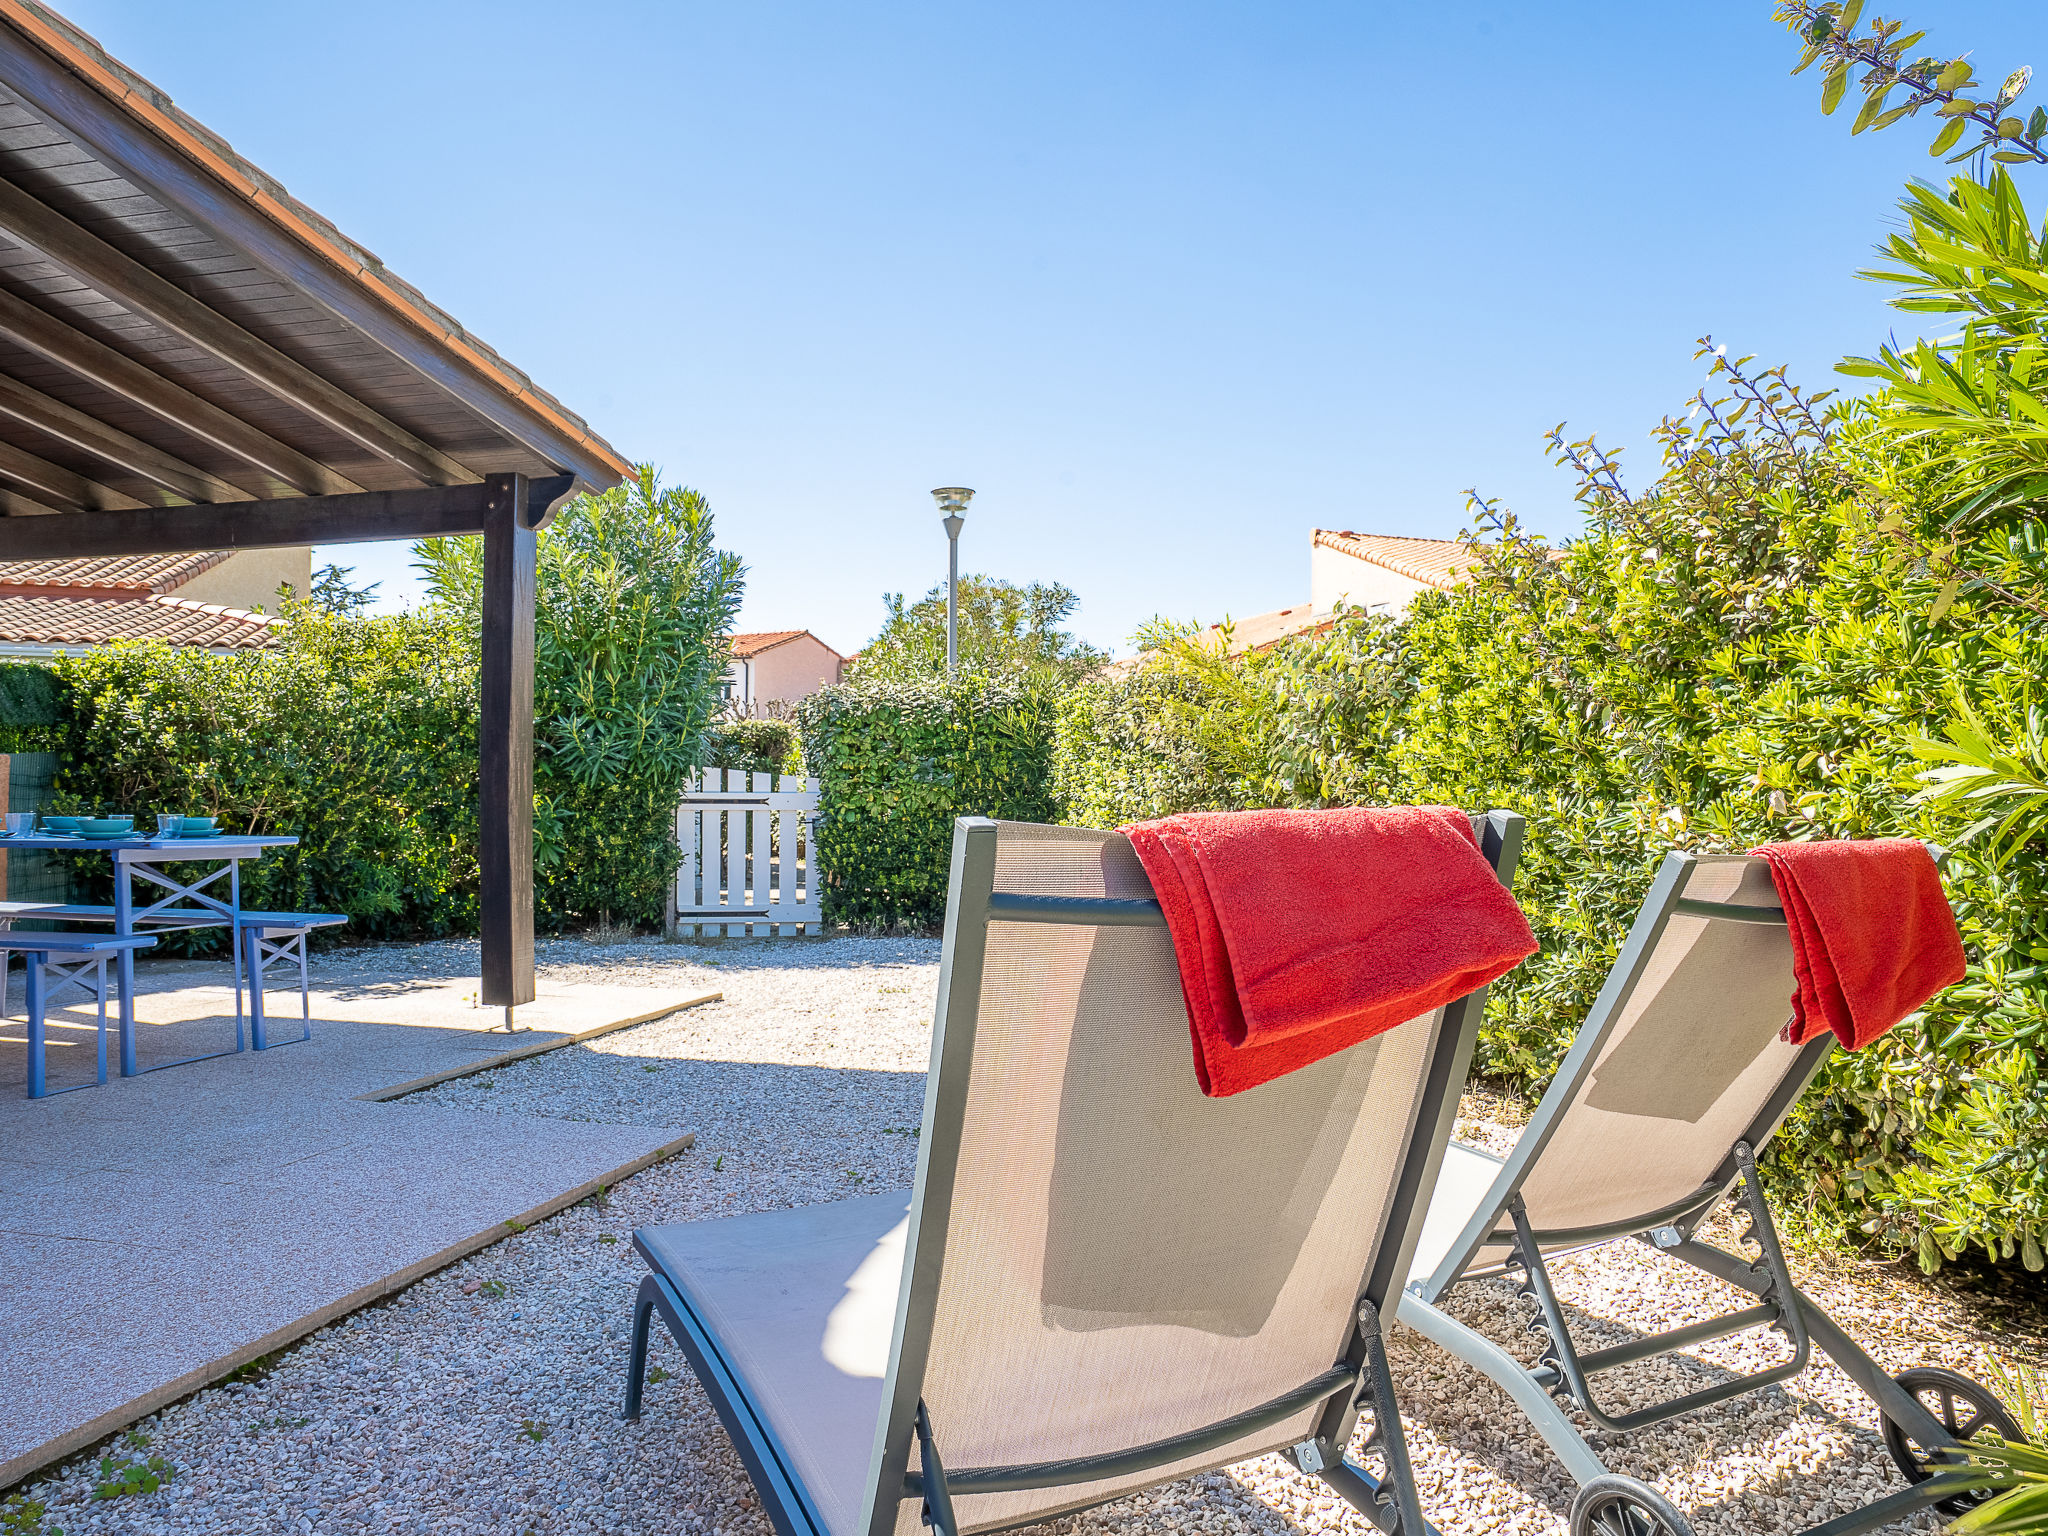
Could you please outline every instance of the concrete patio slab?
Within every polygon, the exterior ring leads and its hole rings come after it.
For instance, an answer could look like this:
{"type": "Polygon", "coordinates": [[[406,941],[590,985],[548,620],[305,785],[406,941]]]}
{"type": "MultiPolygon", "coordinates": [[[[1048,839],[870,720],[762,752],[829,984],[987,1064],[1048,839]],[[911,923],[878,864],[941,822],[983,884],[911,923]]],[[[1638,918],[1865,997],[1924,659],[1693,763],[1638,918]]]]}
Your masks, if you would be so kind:
{"type": "MultiPolygon", "coordinates": [[[[387,1098],[392,1087],[444,1079],[714,998],[643,986],[540,980],[541,996],[516,1014],[522,1033],[503,1033],[500,1012],[476,1007],[474,976],[395,973],[388,953],[372,961],[317,961],[311,1041],[193,1063],[43,1100],[28,1100],[20,979],[13,980],[0,1040],[0,1488],[349,1311],[358,1308],[688,1144],[685,1126],[594,1124],[534,1115],[485,1114],[387,1098]]],[[[138,1052],[145,1067],[233,1044],[233,995],[220,964],[150,959],[138,971],[138,1052]]],[[[52,1083],[90,1081],[92,1014],[72,1007],[53,1023],[52,1083]]],[[[295,1032],[300,999],[279,989],[269,1009],[277,1033],[295,1032]]]]}

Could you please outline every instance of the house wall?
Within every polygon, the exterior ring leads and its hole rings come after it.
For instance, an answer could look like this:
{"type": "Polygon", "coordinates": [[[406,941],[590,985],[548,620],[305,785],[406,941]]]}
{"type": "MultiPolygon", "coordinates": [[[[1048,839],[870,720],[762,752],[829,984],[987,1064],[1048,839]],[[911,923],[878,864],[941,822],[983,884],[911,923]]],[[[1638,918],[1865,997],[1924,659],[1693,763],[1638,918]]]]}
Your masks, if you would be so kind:
{"type": "Polygon", "coordinates": [[[747,660],[751,686],[748,713],[758,717],[778,712],[771,707],[778,704],[786,706],[841,680],[843,663],[838,654],[807,633],[755,655],[747,660]]]}
{"type": "Polygon", "coordinates": [[[279,611],[278,586],[289,583],[301,597],[310,595],[313,563],[311,547],[241,550],[167,594],[177,599],[246,610],[261,608],[270,614],[279,611]]]}
{"type": "Polygon", "coordinates": [[[1316,613],[1328,613],[1340,599],[1353,606],[1370,611],[1403,612],[1415,595],[1431,589],[1430,585],[1324,545],[1311,546],[1311,600],[1316,613]]]}

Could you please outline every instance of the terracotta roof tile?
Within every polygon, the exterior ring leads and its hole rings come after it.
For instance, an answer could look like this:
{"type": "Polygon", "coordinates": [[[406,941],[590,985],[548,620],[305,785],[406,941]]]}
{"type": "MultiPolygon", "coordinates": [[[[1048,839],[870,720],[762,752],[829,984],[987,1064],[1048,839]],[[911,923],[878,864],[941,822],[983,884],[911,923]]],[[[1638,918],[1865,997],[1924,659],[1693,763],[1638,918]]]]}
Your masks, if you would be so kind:
{"type": "MultiPolygon", "coordinates": [[[[1327,628],[1332,621],[1328,615],[1317,618],[1310,603],[1302,603],[1268,613],[1231,621],[1231,631],[1225,654],[1231,656],[1267,649],[1288,637],[1327,628]]],[[[1222,625],[1216,625],[1203,633],[1221,639],[1222,625]]]]}
{"type": "MultiPolygon", "coordinates": [[[[756,632],[729,635],[728,640],[731,655],[737,659],[748,659],[802,636],[818,639],[808,631],[800,629],[791,631],[756,632]]],[[[829,652],[832,647],[824,646],[829,652]]]]}
{"type": "Polygon", "coordinates": [[[83,591],[106,590],[166,594],[229,558],[229,551],[25,561],[0,561],[0,594],[13,587],[72,588],[83,591]]]}
{"type": "Polygon", "coordinates": [[[1462,541],[1379,535],[1362,535],[1354,532],[1317,529],[1313,534],[1313,545],[1334,549],[1443,591],[1454,587],[1461,573],[1480,562],[1482,551],[1462,541]]]}
{"type": "Polygon", "coordinates": [[[254,649],[274,644],[276,617],[159,595],[142,598],[77,596],[0,596],[0,643],[86,647],[116,640],[160,640],[175,645],[215,649],[254,649]]]}

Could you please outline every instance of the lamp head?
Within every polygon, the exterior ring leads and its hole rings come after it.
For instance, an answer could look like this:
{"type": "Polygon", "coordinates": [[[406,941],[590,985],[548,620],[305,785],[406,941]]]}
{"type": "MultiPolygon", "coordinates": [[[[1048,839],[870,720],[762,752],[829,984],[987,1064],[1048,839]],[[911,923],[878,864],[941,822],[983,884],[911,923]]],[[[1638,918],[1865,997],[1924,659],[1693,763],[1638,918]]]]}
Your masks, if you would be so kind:
{"type": "Polygon", "coordinates": [[[974,493],[972,489],[961,487],[944,487],[933,489],[931,493],[940,510],[950,516],[956,516],[965,510],[974,493]]]}

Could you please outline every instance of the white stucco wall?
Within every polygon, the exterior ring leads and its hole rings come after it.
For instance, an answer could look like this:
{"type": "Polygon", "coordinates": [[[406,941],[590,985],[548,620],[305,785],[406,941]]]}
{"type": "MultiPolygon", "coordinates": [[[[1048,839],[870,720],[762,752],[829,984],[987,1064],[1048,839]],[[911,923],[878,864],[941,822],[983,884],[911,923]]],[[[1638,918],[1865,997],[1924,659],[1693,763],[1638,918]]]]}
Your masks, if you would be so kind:
{"type": "Polygon", "coordinates": [[[1416,594],[1430,589],[1426,584],[1339,550],[1318,544],[1311,549],[1311,600],[1316,613],[1328,613],[1340,599],[1355,607],[1397,613],[1403,611],[1416,594]]]}

